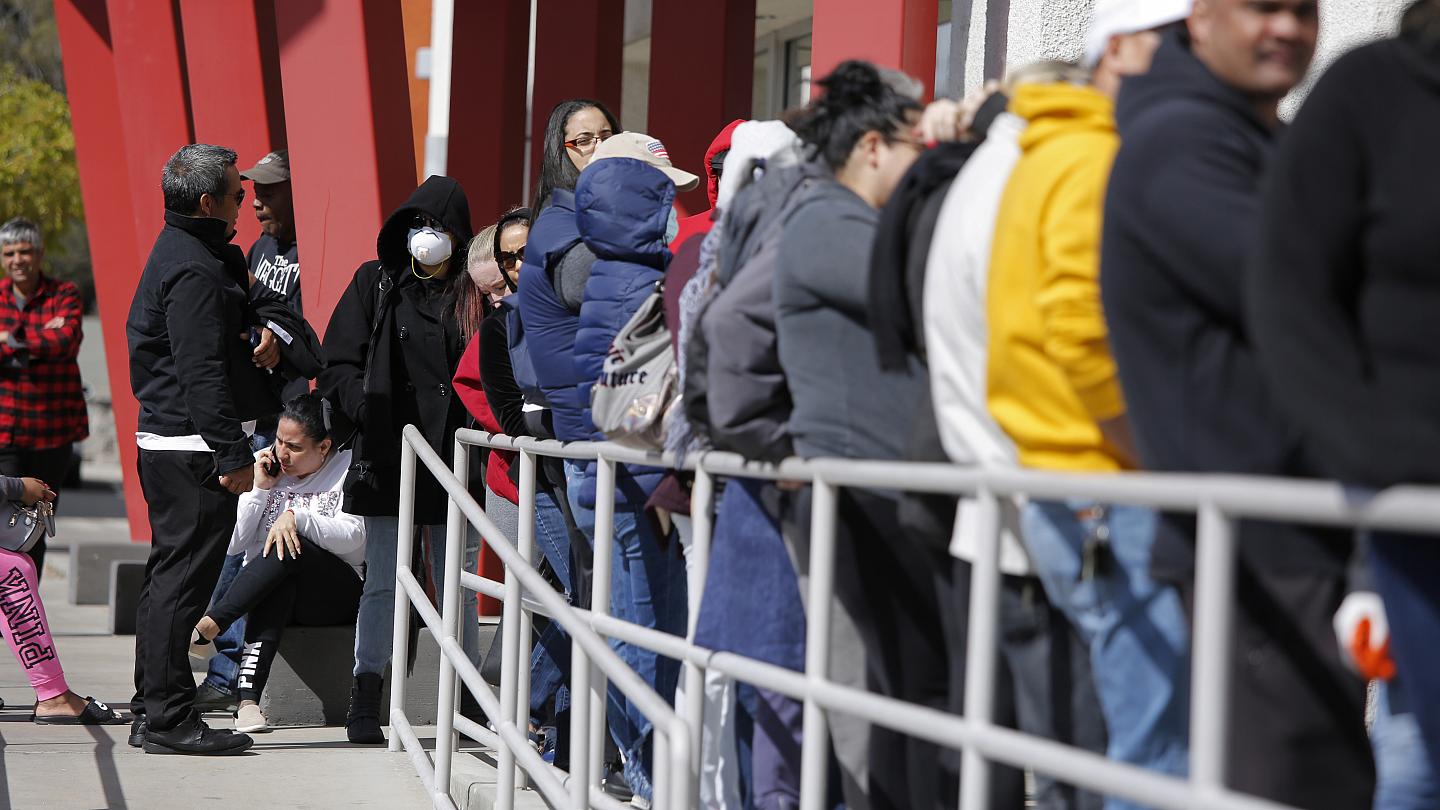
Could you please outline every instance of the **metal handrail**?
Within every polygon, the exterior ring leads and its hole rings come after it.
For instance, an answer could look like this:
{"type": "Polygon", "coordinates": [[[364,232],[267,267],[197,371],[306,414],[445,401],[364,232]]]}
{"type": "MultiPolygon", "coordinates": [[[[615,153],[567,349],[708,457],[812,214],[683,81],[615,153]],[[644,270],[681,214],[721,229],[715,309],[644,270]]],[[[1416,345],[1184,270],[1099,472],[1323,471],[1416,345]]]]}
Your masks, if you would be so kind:
{"type": "MultiPolygon", "coordinates": [[[[642,709],[656,722],[656,806],[690,807],[698,759],[704,671],[710,670],[804,701],[801,802],[805,810],[822,806],[827,752],[826,716],[830,711],[846,714],[963,752],[962,810],[984,808],[991,762],[1027,767],[1080,787],[1163,808],[1283,810],[1283,805],[1226,790],[1222,766],[1227,713],[1216,709],[1227,701],[1235,558],[1234,521],[1246,519],[1404,531],[1433,531],[1440,526],[1440,488],[1401,487],[1375,492],[1324,482],[1242,476],[1179,474],[1059,474],[1027,470],[960,468],[952,465],[821,459],[760,463],[725,452],[693,454],[677,465],[675,457],[596,442],[565,443],[467,430],[457,431],[454,477],[411,426],[405,436],[451,496],[452,514],[462,513],[496,549],[508,572],[504,583],[457,571],[461,541],[446,545],[446,602],[462,587],[505,599],[507,623],[533,612],[559,620],[575,644],[572,674],[572,757],[567,808],[608,805],[599,787],[599,759],[603,745],[606,677],[616,678],[614,664],[593,659],[607,636],[683,662],[688,700],[678,716],[660,696],[642,709]],[[1050,499],[1081,498],[1197,514],[1197,542],[1190,777],[1178,778],[1107,760],[1103,756],[994,725],[989,707],[994,685],[999,595],[999,500],[1018,496],[1050,499]],[[805,674],[698,645],[685,639],[608,616],[609,563],[616,463],[693,471],[694,550],[703,582],[712,525],[715,476],[810,483],[813,487],[805,674]],[[829,609],[833,587],[835,508],[842,487],[969,495],[979,502],[979,541],[972,571],[966,705],[959,716],[840,685],[828,680],[829,609]],[[572,608],[531,568],[527,540],[533,538],[534,460],[537,455],[598,463],[594,599],[590,611],[572,608]],[[489,521],[462,485],[472,445],[520,453],[521,542],[518,551],[489,521]]],[[[501,734],[501,787],[516,783],[504,773],[519,764],[552,800],[542,772],[554,777],[553,766],[538,767],[522,748],[534,752],[517,734],[501,734]]],[[[502,691],[524,684],[522,663],[529,658],[527,637],[503,645],[502,691]]],[[[529,713],[508,700],[502,717],[524,719],[529,713]]],[[[455,627],[441,619],[452,645],[455,627]]],[[[501,790],[500,808],[514,802],[501,790]]]]}
{"type": "MultiPolygon", "coordinates": [[[[446,536],[444,603],[438,614],[409,568],[414,541],[410,532],[400,531],[397,544],[397,579],[392,672],[401,673],[408,655],[408,610],[413,606],[440,647],[439,711],[434,764],[430,762],[404,713],[404,678],[395,676],[392,686],[390,751],[404,745],[437,807],[455,808],[449,793],[450,763],[456,747],[455,724],[458,714],[458,679],[472,690],[495,726],[502,750],[515,758],[549,801],[561,807],[574,800],[584,807],[614,804],[583,780],[559,779],[529,743],[526,732],[516,721],[516,710],[497,697],[459,645],[459,593],[466,520],[490,544],[507,568],[507,586],[520,586],[531,592],[554,620],[570,634],[577,653],[581,653],[651,720],[658,734],[655,762],[681,766],[666,779],[657,779],[657,796],[664,785],[671,785],[675,797],[689,794],[690,745],[688,728],[666,701],[629,668],[544,579],[492,521],[467,490],[468,452],[457,440],[454,469],[449,468],[412,424],[403,429],[399,525],[413,525],[414,488],[417,457],[437,480],[451,500],[446,536]]],[[[527,456],[531,484],[533,498],[533,456],[527,456]]]]}

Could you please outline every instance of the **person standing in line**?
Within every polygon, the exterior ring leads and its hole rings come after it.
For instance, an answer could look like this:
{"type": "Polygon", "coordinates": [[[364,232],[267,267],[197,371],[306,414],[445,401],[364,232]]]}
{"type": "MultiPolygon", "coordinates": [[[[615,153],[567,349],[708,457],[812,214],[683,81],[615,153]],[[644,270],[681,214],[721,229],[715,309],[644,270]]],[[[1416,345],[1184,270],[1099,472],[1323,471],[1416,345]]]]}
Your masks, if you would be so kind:
{"type": "MultiPolygon", "coordinates": [[[[283,299],[298,316],[303,316],[295,222],[287,149],[268,153],[253,167],[240,173],[242,179],[252,181],[254,193],[253,210],[262,232],[246,254],[251,278],[251,296],[272,295],[283,299]]],[[[206,677],[197,690],[195,705],[200,711],[233,711],[236,707],[236,684],[244,648],[245,620],[243,615],[215,640],[215,655],[210,659],[206,677]]],[[[211,601],[212,607],[223,598],[243,565],[243,555],[228,555],[211,601]]],[[[255,431],[254,449],[258,452],[273,445],[276,414],[260,418],[255,431]]],[[[309,391],[309,381],[298,377],[284,386],[280,399],[286,402],[309,391]]],[[[276,337],[272,329],[261,329],[257,351],[265,351],[275,344],[276,337]]]]}
{"type": "MultiPolygon", "coordinates": [[[[663,280],[678,222],[673,204],[678,190],[691,190],[698,186],[699,177],[674,167],[662,142],[643,133],[621,132],[598,146],[575,186],[576,226],[587,248],[596,256],[587,280],[577,326],[573,359],[580,382],[581,421],[593,441],[606,439],[593,422],[591,391],[602,383],[604,363],[616,336],[663,280]]],[[[659,470],[632,465],[617,465],[615,475],[611,615],[641,626],[683,637],[686,623],[685,578],[678,544],[645,514],[645,503],[663,476],[659,470]]],[[[625,775],[634,791],[636,804],[649,807],[654,777],[648,741],[654,736],[652,723],[627,696],[623,702],[631,743],[623,751],[625,775]]],[[[617,652],[663,699],[672,700],[679,672],[678,662],[630,643],[618,643],[617,652]]],[[[588,462],[580,482],[571,484],[566,493],[577,509],[593,510],[598,499],[595,462],[588,462]]]]}
{"type": "MultiPolygon", "coordinates": [[[[900,460],[904,457],[907,434],[896,419],[915,411],[921,392],[918,362],[892,372],[881,367],[870,327],[869,262],[881,214],[900,181],[926,148],[913,134],[921,116],[921,83],[903,74],[859,61],[846,61],[818,83],[826,92],[789,124],[815,157],[802,167],[810,187],[784,209],[773,280],[778,357],[793,404],[787,427],[797,456],[900,460]]],[[[943,569],[943,551],[921,547],[899,529],[898,494],[846,487],[840,494],[835,543],[835,594],[853,620],[864,647],[868,686],[882,694],[941,709],[949,707],[949,673],[942,632],[936,572],[943,569]]],[[[870,732],[866,796],[845,796],[850,805],[921,810],[952,805],[959,777],[936,745],[876,726],[870,732]]],[[[808,558],[813,488],[805,487],[793,501],[796,557],[808,558]]]]}
{"type": "Polygon", "coordinates": [[[231,243],[244,193],[233,150],[199,143],[180,148],[164,166],[165,223],[143,270],[126,324],[132,388],[140,406],[137,434],[140,480],[149,511],[153,542],[137,612],[135,717],[129,744],[157,754],[236,754],[253,744],[249,735],[209,728],[192,705],[196,689],[187,654],[190,635],[213,592],[236,519],[238,496],[252,488],[254,459],[243,422],[260,414],[253,394],[258,385],[247,326],[248,271],[241,251],[231,243]]]}
{"type": "MultiPolygon", "coordinates": [[[[1440,228],[1432,194],[1440,184],[1440,163],[1432,155],[1440,127],[1440,0],[1420,0],[1404,13],[1399,36],[1356,49],[1326,69],[1278,147],[1262,198],[1259,253],[1246,287],[1246,320],[1261,370],[1281,412],[1292,418],[1328,474],[1363,489],[1440,482],[1440,359],[1434,315],[1440,303],[1440,228]]],[[[1374,531],[1368,549],[1374,589],[1354,582],[1335,619],[1338,644],[1357,672],[1380,683],[1370,735],[1377,768],[1375,810],[1417,810],[1440,807],[1440,721],[1440,555],[1436,537],[1374,531]],[[1367,619],[1369,630],[1357,640],[1357,628],[1367,619]]]]}
{"type": "MultiPolygon", "coordinates": [[[[1108,473],[1136,468],[1126,402],[1108,340],[1099,281],[1102,208],[1111,165],[1118,146],[1113,101],[1122,85],[1147,72],[1165,27],[1185,18],[1189,4],[1106,0],[1096,5],[1085,63],[1093,71],[1089,84],[1063,81],[1017,87],[1009,109],[1027,123],[1018,141],[1021,153],[1002,196],[995,229],[987,291],[987,404],[991,415],[1013,442],[1021,467],[1059,472],[1108,473]]],[[[1021,539],[1050,602],[1061,610],[1088,647],[1097,696],[1106,722],[1108,758],[1177,777],[1188,773],[1189,630],[1178,590],[1149,576],[1157,519],[1153,509],[1083,499],[1030,501],[1021,509],[1021,539]]],[[[1113,810],[1137,805],[1111,796],[1104,805],[1113,810]]]]}
{"type": "MultiPolygon", "coordinates": [[[[386,220],[377,237],[377,259],[361,264],[336,306],[325,337],[326,366],[318,381],[319,390],[355,425],[351,462],[344,486],[344,512],[364,518],[366,542],[364,584],[356,626],[354,678],[346,724],[348,740],[356,744],[383,744],[380,714],[383,677],[391,658],[398,534],[422,528],[429,534],[432,569],[437,575],[444,570],[445,524],[449,499],[433,476],[418,475],[414,496],[414,527],[398,525],[401,434],[407,424],[415,425],[438,454],[451,464],[454,434],[469,418],[452,382],[465,346],[455,307],[458,285],[474,285],[465,269],[467,248],[473,236],[468,201],[461,185],[452,178],[432,175],[386,220]]],[[[468,589],[461,594],[462,647],[478,669],[480,657],[476,594],[468,589]]],[[[479,535],[472,529],[467,532],[464,567],[471,572],[478,567],[479,535]]],[[[436,599],[444,598],[437,581],[436,599]]]]}
{"type": "MultiPolygon", "coordinates": [[[[949,461],[960,465],[1002,469],[1019,467],[1016,447],[990,414],[986,402],[988,332],[986,309],[992,242],[1001,199],[1021,152],[1019,141],[1027,122],[1013,113],[1002,112],[990,124],[982,142],[962,168],[941,205],[928,255],[923,294],[925,349],[940,445],[949,461]]],[[[1059,608],[1050,602],[1021,542],[1018,511],[1014,502],[1002,501],[1001,598],[1000,676],[1011,679],[1016,703],[1015,718],[1020,730],[1104,754],[1106,742],[1104,721],[1097,699],[1087,645],[1059,608]]],[[[950,553],[955,558],[956,614],[968,617],[972,565],[977,549],[975,500],[962,497],[957,510],[950,553]]],[[[1101,796],[1036,773],[1033,805],[1044,810],[1094,810],[1104,804],[1101,796]]],[[[1068,62],[1041,62],[1017,70],[1007,81],[1002,96],[1028,84],[1084,83],[1085,70],[1068,62]]],[[[970,109],[979,109],[978,100],[966,100],[970,109]]]]}
{"type": "MultiPolygon", "coordinates": [[[[0,226],[0,262],[6,274],[0,281],[0,476],[35,476],[58,493],[70,467],[75,443],[88,437],[88,415],[77,358],[82,338],[83,301],[73,283],[54,279],[43,273],[44,243],[40,228],[33,221],[16,217],[0,226]]],[[[43,575],[46,541],[43,537],[29,552],[35,563],[37,581],[43,575]]]]}
{"type": "MultiPolygon", "coordinates": [[[[1148,74],[1125,83],[1117,113],[1123,144],[1115,161],[1105,212],[1101,285],[1104,308],[1143,468],[1155,471],[1330,477],[1277,404],[1259,364],[1245,317],[1247,277],[1259,234],[1261,185],[1281,130],[1279,103],[1307,74],[1320,29],[1318,0],[1197,0],[1186,27],[1167,35],[1148,74]]],[[[1306,809],[1370,807],[1376,776],[1364,723],[1365,686],[1343,663],[1331,624],[1346,591],[1354,533],[1243,520],[1237,524],[1237,603],[1226,759],[1228,787],[1306,809]]],[[[1177,584],[1192,610],[1195,523],[1192,518],[1166,518],[1155,543],[1153,575],[1177,584]]],[[[1307,170],[1328,173],[1337,167],[1312,165],[1307,170]]]]}

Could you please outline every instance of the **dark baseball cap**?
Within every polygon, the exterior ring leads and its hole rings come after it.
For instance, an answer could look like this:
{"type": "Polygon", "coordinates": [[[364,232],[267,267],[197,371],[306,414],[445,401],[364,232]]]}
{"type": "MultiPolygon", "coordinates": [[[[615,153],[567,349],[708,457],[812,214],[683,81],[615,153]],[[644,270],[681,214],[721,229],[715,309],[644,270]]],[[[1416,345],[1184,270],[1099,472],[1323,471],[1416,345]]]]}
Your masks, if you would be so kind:
{"type": "Polygon", "coordinates": [[[241,177],[260,184],[270,184],[284,182],[290,180],[290,173],[288,161],[288,150],[282,149],[270,153],[261,158],[255,166],[240,173],[241,177]]]}

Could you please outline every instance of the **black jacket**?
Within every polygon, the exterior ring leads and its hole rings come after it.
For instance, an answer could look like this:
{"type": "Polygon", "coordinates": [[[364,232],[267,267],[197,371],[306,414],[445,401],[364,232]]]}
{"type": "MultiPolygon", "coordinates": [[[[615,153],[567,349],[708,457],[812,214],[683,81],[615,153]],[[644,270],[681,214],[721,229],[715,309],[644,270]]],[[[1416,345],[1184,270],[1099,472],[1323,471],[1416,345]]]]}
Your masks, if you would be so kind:
{"type": "Polygon", "coordinates": [[[1440,483],[1440,228],[1435,213],[1435,194],[1440,185],[1440,161],[1434,153],[1440,130],[1440,57],[1407,38],[1370,44],[1345,56],[1326,71],[1283,140],[1264,201],[1262,250],[1251,277],[1249,322],[1262,365],[1281,407],[1292,416],[1332,475],[1359,484],[1440,483]]]}
{"type": "Polygon", "coordinates": [[[273,393],[252,363],[247,302],[248,270],[242,250],[228,242],[226,224],[219,219],[187,216],[167,211],[164,224],[143,270],[126,323],[132,389],[141,407],[137,430],[163,436],[200,435],[214,452],[216,474],[253,464],[253,456],[241,423],[275,411],[278,404],[273,393]]]}
{"type": "MultiPolygon", "coordinates": [[[[324,345],[327,364],[318,381],[320,389],[356,427],[351,466],[345,485],[345,511],[364,516],[397,515],[401,429],[415,423],[430,444],[448,463],[452,456],[452,436],[469,418],[451,386],[465,345],[454,311],[453,283],[468,283],[464,252],[472,236],[468,203],[462,187],[450,177],[431,176],[384,223],[377,240],[377,260],[363,263],[337,304],[328,326],[324,345]],[[456,240],[446,280],[423,281],[414,273],[406,239],[415,213],[422,212],[440,221],[456,240]]],[[[418,524],[437,524],[445,521],[447,499],[432,476],[420,469],[416,478],[415,519],[418,524]]]]}
{"type": "MultiPolygon", "coordinates": [[[[1245,276],[1257,239],[1261,180],[1274,149],[1276,133],[1259,119],[1246,96],[1220,82],[1191,52],[1178,35],[1169,35],[1158,51],[1149,74],[1125,81],[1116,107],[1121,144],[1112,171],[1104,215],[1101,276],[1102,301],[1142,466],[1149,470],[1254,474],[1308,477],[1322,473],[1305,454],[1298,432],[1275,406],[1251,344],[1245,321],[1245,276]]],[[[1267,569],[1343,569],[1348,544],[1329,534],[1285,529],[1241,544],[1241,557],[1267,569]]],[[[1189,522],[1172,521],[1156,543],[1156,573],[1182,575],[1193,564],[1189,522]]]]}

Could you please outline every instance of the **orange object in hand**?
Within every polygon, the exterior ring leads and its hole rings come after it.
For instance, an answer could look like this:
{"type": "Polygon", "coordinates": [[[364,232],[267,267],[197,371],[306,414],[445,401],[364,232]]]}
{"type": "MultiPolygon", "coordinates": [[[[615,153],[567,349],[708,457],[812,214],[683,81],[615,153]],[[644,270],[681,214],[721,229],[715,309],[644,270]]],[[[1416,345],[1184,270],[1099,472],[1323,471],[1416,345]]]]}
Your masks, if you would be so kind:
{"type": "Polygon", "coordinates": [[[1390,654],[1388,637],[1379,647],[1373,647],[1370,642],[1372,623],[1368,616],[1358,621],[1350,647],[1350,653],[1361,676],[1368,680],[1378,679],[1387,681],[1393,679],[1396,673],[1396,667],[1390,654]]]}

